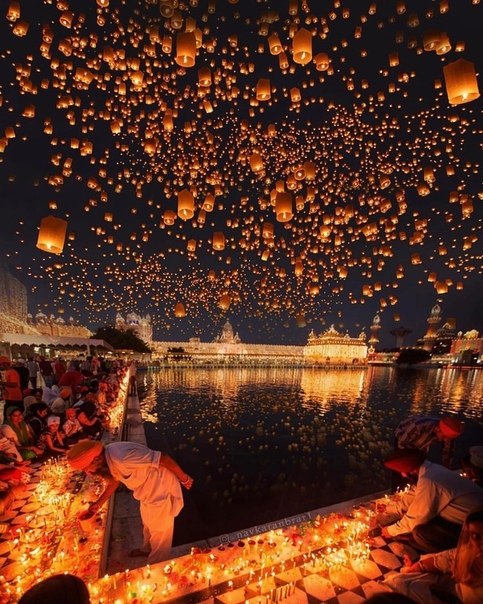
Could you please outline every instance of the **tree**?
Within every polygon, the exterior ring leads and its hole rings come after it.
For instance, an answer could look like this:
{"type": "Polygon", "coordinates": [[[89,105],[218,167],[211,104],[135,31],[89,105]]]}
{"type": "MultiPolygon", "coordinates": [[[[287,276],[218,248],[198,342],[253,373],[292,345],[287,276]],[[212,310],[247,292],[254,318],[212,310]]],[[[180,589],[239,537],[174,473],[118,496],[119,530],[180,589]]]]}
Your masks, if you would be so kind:
{"type": "Polygon", "coordinates": [[[105,340],[108,343],[115,349],[128,349],[137,352],[151,352],[151,350],[147,344],[140,338],[136,334],[133,329],[119,330],[112,325],[100,326],[94,335],[94,338],[105,340]]]}
{"type": "Polygon", "coordinates": [[[415,364],[420,363],[426,361],[431,358],[431,354],[426,350],[419,348],[406,348],[401,350],[396,360],[396,364],[415,364]]]}
{"type": "Polygon", "coordinates": [[[409,329],[402,326],[400,326],[388,332],[392,335],[395,336],[396,340],[396,348],[401,348],[403,344],[404,337],[409,334],[413,331],[409,329]]]}

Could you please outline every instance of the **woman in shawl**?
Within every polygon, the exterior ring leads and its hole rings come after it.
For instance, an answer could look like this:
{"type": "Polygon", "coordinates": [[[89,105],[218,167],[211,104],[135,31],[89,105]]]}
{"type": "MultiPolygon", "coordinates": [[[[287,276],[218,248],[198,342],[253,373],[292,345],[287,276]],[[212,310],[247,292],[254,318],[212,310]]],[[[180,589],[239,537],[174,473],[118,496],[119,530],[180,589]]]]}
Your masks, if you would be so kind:
{"type": "Polygon", "coordinates": [[[389,577],[386,582],[391,588],[412,598],[416,602],[422,604],[439,604],[446,601],[448,593],[452,594],[458,602],[465,604],[481,604],[483,600],[483,508],[469,514],[466,519],[456,548],[422,556],[420,560],[405,567],[401,570],[401,574],[389,577]],[[442,598],[437,596],[442,593],[442,598]]]}
{"type": "Polygon", "coordinates": [[[23,414],[20,409],[16,407],[11,407],[7,413],[7,420],[2,432],[5,437],[10,439],[16,446],[24,460],[32,459],[43,453],[43,448],[36,446],[36,438],[31,428],[24,420],[23,414]]]}
{"type": "Polygon", "coordinates": [[[29,413],[25,416],[25,421],[30,427],[37,441],[39,439],[42,432],[46,426],[46,418],[49,413],[49,408],[46,403],[42,402],[37,402],[30,405],[29,409],[29,413]]]}

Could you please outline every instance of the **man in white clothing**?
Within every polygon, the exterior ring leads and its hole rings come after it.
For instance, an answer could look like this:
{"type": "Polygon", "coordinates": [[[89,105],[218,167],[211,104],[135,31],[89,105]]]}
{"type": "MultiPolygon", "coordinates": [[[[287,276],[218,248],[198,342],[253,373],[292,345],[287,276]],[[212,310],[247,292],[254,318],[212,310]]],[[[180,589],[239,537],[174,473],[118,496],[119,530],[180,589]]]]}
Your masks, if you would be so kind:
{"type": "Polygon", "coordinates": [[[417,478],[416,485],[392,504],[388,505],[385,511],[390,514],[396,514],[401,516],[398,521],[382,528],[382,536],[389,539],[410,532],[419,550],[427,552],[435,552],[455,547],[464,521],[469,513],[483,506],[483,490],[470,480],[442,466],[425,460],[425,452],[412,449],[394,451],[385,461],[385,466],[406,476],[417,478]]]}
{"type": "Polygon", "coordinates": [[[74,445],[67,454],[67,459],[72,467],[90,474],[101,476],[105,482],[105,489],[97,501],[90,504],[87,512],[96,513],[115,491],[121,482],[132,491],[134,498],[140,501],[140,509],[144,532],[143,549],[131,551],[130,555],[147,556],[149,565],[170,558],[174,524],[174,519],[183,507],[183,498],[180,484],[190,490],[194,480],[183,471],[171,457],[159,451],[155,451],[137,443],[127,442],[110,443],[104,447],[100,442],[88,440],[74,445]]]}

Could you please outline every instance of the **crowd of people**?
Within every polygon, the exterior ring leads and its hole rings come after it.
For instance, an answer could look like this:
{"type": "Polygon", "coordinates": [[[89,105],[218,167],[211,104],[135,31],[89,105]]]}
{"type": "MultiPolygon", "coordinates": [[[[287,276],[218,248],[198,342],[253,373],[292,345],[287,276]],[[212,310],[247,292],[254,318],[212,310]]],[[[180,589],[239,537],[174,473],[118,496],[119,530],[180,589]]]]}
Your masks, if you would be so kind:
{"type": "MultiPolygon", "coordinates": [[[[84,513],[90,515],[96,514],[121,484],[128,488],[139,502],[144,531],[144,546],[130,552],[130,556],[145,556],[149,565],[170,558],[174,520],[183,505],[182,487],[190,489],[194,481],[169,455],[132,442],[116,442],[104,446],[99,440],[101,432],[109,423],[109,407],[117,398],[121,378],[126,372],[129,379],[128,394],[136,394],[135,364],[128,367],[116,360],[109,366],[102,358],[90,357],[65,364],[59,359],[49,363],[51,372],[46,367],[44,358],[12,363],[5,357],[0,357],[5,404],[4,423],[0,425],[0,513],[10,505],[24,474],[28,474],[30,460],[64,454],[73,469],[104,478],[105,488],[97,500],[92,502],[84,513]],[[38,387],[39,372],[46,383],[38,387]],[[18,366],[27,370],[17,372],[18,366]]],[[[386,583],[401,601],[434,604],[453,602],[472,604],[483,602],[483,446],[476,445],[470,448],[458,471],[451,468],[455,440],[463,431],[463,423],[453,417],[434,418],[420,415],[408,417],[396,427],[394,450],[383,462],[392,473],[394,490],[410,482],[397,496],[378,506],[375,529],[370,534],[410,545],[403,569],[387,578],[386,583]],[[430,462],[427,455],[434,452],[434,445],[441,445],[441,463],[430,462]]]]}
{"type": "MultiPolygon", "coordinates": [[[[4,401],[0,421],[0,517],[15,500],[15,491],[28,482],[32,461],[42,461],[52,456],[64,456],[78,441],[99,439],[103,430],[109,426],[109,410],[117,399],[121,381],[127,369],[122,360],[108,361],[102,358],[88,356],[66,362],[61,357],[50,361],[40,356],[12,361],[3,355],[0,359],[0,386],[2,390],[0,399],[4,401]]],[[[8,526],[0,525],[0,531],[8,530],[8,526]]]]}

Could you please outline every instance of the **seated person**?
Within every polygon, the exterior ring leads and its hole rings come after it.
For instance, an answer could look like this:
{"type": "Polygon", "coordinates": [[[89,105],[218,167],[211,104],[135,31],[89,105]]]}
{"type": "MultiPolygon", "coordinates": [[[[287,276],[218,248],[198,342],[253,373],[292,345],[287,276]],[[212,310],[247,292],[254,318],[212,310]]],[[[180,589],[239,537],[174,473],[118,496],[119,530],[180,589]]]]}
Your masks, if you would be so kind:
{"type": "Polygon", "coordinates": [[[60,417],[56,415],[50,415],[47,419],[47,427],[42,432],[40,438],[40,442],[44,445],[46,453],[64,453],[68,447],[64,444],[63,434],[60,430],[60,417]]]}
{"type": "Polygon", "coordinates": [[[390,587],[396,591],[410,597],[416,602],[422,604],[436,604],[447,600],[445,596],[449,594],[464,604],[477,604],[483,602],[483,508],[469,514],[465,521],[458,544],[456,548],[422,556],[419,561],[409,564],[401,569],[401,574],[389,575],[385,582],[390,587]]]}
{"type": "Polygon", "coordinates": [[[65,415],[66,410],[69,405],[71,397],[72,392],[70,388],[65,387],[61,389],[58,396],[51,402],[50,408],[52,413],[58,415],[65,415]]]}
{"type": "Polygon", "coordinates": [[[86,400],[76,408],[77,412],[77,418],[81,426],[84,433],[87,437],[94,437],[98,435],[102,432],[102,426],[101,421],[98,415],[98,410],[95,403],[86,400]]]}
{"type": "Polygon", "coordinates": [[[462,525],[467,515],[483,506],[483,489],[457,473],[425,459],[426,453],[421,450],[396,450],[385,461],[385,466],[417,481],[415,487],[407,493],[400,496],[395,502],[388,505],[386,511],[397,514],[401,519],[382,529],[382,536],[387,539],[410,533],[418,549],[425,552],[435,552],[455,546],[460,534],[462,525]]]}
{"type": "Polygon", "coordinates": [[[8,411],[7,420],[6,424],[2,427],[2,434],[12,442],[18,450],[23,460],[31,460],[43,454],[43,449],[37,443],[37,439],[30,426],[24,420],[22,412],[18,408],[12,407],[8,411]]]}
{"type": "Polygon", "coordinates": [[[3,425],[0,425],[0,461],[3,463],[12,463],[10,462],[22,463],[23,461],[22,457],[15,444],[10,439],[3,435],[3,425]]]}
{"type": "Polygon", "coordinates": [[[49,409],[46,403],[42,402],[36,402],[30,406],[29,413],[25,417],[25,422],[30,426],[37,440],[42,432],[46,425],[46,418],[49,413],[49,409]]]}
{"type": "Polygon", "coordinates": [[[64,444],[68,445],[75,444],[79,440],[85,437],[81,424],[77,418],[77,414],[76,409],[72,408],[68,408],[66,411],[66,420],[62,426],[62,430],[65,436],[64,439],[64,444]]]}

